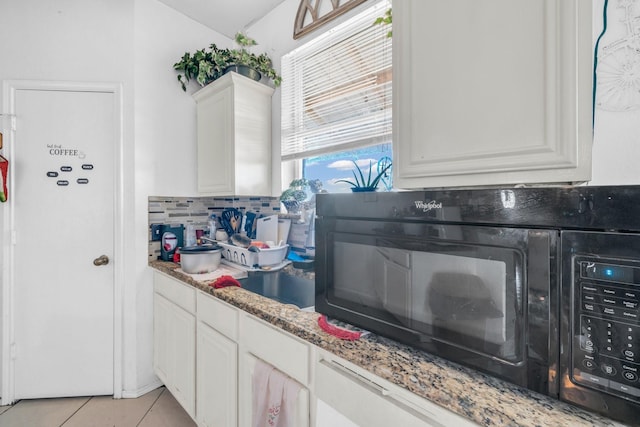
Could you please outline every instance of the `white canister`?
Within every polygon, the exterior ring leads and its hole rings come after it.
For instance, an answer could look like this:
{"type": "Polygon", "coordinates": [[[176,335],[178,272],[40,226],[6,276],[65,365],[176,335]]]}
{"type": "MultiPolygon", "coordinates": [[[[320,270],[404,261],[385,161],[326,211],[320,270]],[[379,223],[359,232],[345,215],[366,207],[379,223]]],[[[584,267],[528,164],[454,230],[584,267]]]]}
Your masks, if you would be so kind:
{"type": "Polygon", "coordinates": [[[229,237],[226,231],[222,229],[218,229],[215,233],[215,240],[219,241],[224,242],[228,241],[229,237]]]}

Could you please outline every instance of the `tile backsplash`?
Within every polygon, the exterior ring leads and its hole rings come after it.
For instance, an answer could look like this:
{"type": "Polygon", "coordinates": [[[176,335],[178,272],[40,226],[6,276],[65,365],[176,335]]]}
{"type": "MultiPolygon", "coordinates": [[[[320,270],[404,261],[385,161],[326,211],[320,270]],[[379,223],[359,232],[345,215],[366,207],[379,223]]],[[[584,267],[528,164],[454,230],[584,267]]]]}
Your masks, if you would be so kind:
{"type": "Polygon", "coordinates": [[[169,197],[153,196],[148,198],[149,240],[149,260],[156,260],[160,255],[160,241],[151,241],[151,224],[161,224],[184,225],[193,224],[196,229],[201,228],[208,231],[208,219],[213,213],[218,217],[225,208],[236,208],[244,214],[249,211],[257,214],[270,215],[280,213],[280,203],[278,197],[194,197],[169,197]]]}

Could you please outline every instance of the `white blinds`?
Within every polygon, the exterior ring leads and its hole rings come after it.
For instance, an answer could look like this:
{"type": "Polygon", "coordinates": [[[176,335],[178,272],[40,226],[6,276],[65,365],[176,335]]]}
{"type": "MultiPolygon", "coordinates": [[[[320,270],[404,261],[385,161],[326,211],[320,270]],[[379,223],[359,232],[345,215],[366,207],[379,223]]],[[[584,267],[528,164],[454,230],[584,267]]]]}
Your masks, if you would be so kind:
{"type": "Polygon", "coordinates": [[[392,5],[386,0],[380,2],[282,58],[282,160],[297,159],[345,149],[350,149],[390,141],[392,129],[392,61],[391,38],[386,37],[390,26],[372,25],[376,18],[383,15],[392,5]]]}

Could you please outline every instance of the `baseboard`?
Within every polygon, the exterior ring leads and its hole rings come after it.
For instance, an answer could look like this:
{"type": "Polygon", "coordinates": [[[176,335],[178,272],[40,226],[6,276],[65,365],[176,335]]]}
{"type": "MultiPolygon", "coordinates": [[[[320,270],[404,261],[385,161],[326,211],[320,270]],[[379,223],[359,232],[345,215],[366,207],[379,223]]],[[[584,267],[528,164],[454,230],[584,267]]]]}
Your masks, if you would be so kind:
{"type": "Polygon", "coordinates": [[[159,380],[157,380],[139,389],[131,391],[132,390],[123,390],[122,398],[137,398],[154,390],[165,385],[159,380]]]}

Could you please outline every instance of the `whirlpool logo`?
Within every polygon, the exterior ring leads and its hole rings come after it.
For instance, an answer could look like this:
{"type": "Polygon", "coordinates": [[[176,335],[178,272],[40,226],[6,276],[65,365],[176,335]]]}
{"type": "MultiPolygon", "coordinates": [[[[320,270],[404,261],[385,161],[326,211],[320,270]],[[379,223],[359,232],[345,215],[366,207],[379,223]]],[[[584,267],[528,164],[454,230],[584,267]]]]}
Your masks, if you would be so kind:
{"type": "Polygon", "coordinates": [[[421,209],[423,212],[427,212],[436,209],[442,209],[442,202],[438,202],[434,200],[432,200],[428,202],[424,201],[415,201],[415,206],[417,209],[421,209]]]}

